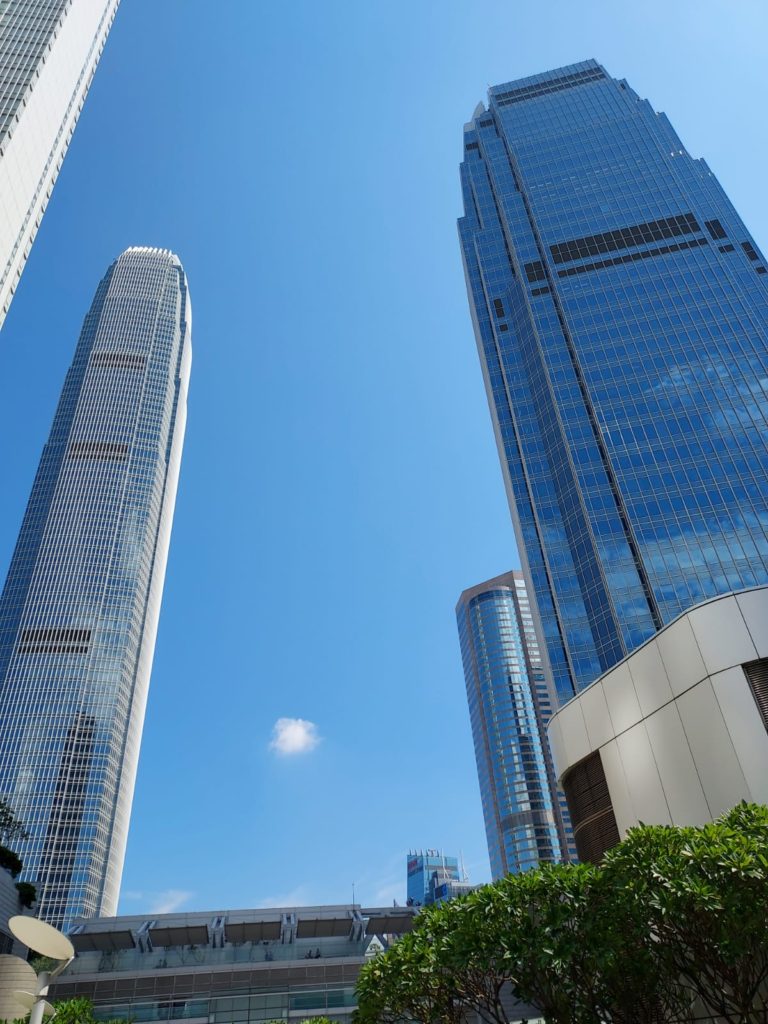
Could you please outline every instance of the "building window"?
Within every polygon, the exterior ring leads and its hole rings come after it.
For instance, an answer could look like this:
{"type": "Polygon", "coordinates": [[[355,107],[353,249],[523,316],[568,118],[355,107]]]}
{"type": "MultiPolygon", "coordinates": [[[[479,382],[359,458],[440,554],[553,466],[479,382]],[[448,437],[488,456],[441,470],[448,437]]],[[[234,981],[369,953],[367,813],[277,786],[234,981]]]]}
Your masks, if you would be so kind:
{"type": "Polygon", "coordinates": [[[546,273],[542,262],[540,260],[524,264],[524,268],[528,281],[531,283],[546,280],[546,273]]]}
{"type": "Polygon", "coordinates": [[[32,654],[36,653],[51,654],[82,654],[88,652],[91,638],[91,629],[84,629],[49,627],[47,628],[34,628],[22,630],[18,649],[20,654],[32,654]]]}
{"type": "Polygon", "coordinates": [[[705,226],[711,236],[714,240],[718,240],[728,237],[720,221],[715,219],[709,221],[705,221],[705,226]]]}
{"type": "Polygon", "coordinates": [[[768,658],[743,665],[744,671],[764,725],[768,731],[768,658]]]}
{"type": "Polygon", "coordinates": [[[750,242],[741,242],[742,247],[750,260],[754,262],[759,260],[759,255],[750,242]]]}
{"type": "Polygon", "coordinates": [[[618,844],[620,838],[599,751],[595,751],[569,769],[562,778],[562,785],[570,813],[578,856],[582,862],[598,863],[607,850],[618,844]]]}
{"type": "Polygon", "coordinates": [[[557,264],[631,247],[698,232],[701,230],[695,217],[691,212],[685,214],[629,226],[600,234],[573,239],[550,247],[553,260],[557,264]]]}

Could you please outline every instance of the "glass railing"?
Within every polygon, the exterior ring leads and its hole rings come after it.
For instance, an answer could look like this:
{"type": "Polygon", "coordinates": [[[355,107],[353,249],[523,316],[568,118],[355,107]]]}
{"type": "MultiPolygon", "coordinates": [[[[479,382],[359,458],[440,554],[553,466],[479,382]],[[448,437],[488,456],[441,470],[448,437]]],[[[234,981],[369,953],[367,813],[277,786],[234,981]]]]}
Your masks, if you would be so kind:
{"type": "Polygon", "coordinates": [[[67,969],[63,977],[82,974],[162,970],[236,964],[296,961],[330,958],[362,958],[368,941],[355,942],[344,939],[300,940],[290,944],[271,943],[246,943],[215,948],[208,946],[158,947],[150,952],[133,949],[101,953],[95,952],[80,953],[67,969]]]}

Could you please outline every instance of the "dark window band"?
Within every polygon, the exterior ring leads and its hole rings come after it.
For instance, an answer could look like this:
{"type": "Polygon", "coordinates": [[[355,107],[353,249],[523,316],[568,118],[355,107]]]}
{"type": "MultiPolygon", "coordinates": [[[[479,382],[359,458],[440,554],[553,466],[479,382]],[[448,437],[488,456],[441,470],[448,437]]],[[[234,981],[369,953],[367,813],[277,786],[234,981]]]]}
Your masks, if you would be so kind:
{"type": "Polygon", "coordinates": [[[501,107],[560,91],[605,78],[604,72],[596,67],[555,79],[493,95],[493,99],[497,106],[501,107]]]}
{"type": "Polygon", "coordinates": [[[130,447],[124,443],[101,441],[80,441],[71,443],[69,447],[69,457],[77,459],[96,459],[118,461],[126,458],[130,447]]]}
{"type": "Polygon", "coordinates": [[[18,651],[22,654],[42,653],[47,654],[82,654],[88,652],[91,635],[90,629],[48,627],[24,629],[21,633],[18,651]]]}
{"type": "Polygon", "coordinates": [[[107,368],[143,369],[146,363],[146,356],[137,354],[105,351],[94,352],[91,357],[91,362],[92,366],[107,368]]]}
{"type": "Polygon", "coordinates": [[[540,287],[531,289],[531,296],[538,296],[550,293],[549,287],[544,287],[540,287]]]}
{"type": "Polygon", "coordinates": [[[715,219],[709,221],[705,221],[705,226],[711,237],[715,240],[720,240],[726,238],[727,234],[720,221],[715,219]]]}
{"type": "Polygon", "coordinates": [[[760,256],[749,241],[741,243],[743,249],[751,261],[758,261],[760,256]]]}
{"type": "Polygon", "coordinates": [[[599,234],[573,239],[550,247],[553,261],[557,264],[665,239],[698,232],[702,230],[692,212],[680,215],[630,226],[599,234]]]}
{"type": "Polygon", "coordinates": [[[701,238],[643,251],[628,254],[608,260],[598,261],[594,263],[573,267],[558,271],[558,276],[567,277],[622,264],[634,262],[661,255],[668,254],[709,244],[706,239],[701,238]]]}
{"type": "Polygon", "coordinates": [[[528,280],[531,283],[546,280],[546,274],[542,261],[534,261],[524,265],[524,269],[528,280]]]}

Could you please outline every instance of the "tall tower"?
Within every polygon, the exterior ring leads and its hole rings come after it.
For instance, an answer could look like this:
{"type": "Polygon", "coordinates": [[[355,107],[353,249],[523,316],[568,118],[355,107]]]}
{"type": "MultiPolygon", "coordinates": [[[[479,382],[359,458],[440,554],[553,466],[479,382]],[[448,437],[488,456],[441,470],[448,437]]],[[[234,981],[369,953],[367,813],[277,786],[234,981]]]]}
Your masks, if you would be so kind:
{"type": "Polygon", "coordinates": [[[705,161],[691,157],[665,117],[592,60],[492,88],[465,129],[461,176],[465,210],[459,226],[471,311],[523,567],[532,589],[556,693],[563,702],[612,667],[684,610],[706,599],[768,581],[768,265],[705,161]]]}
{"type": "Polygon", "coordinates": [[[0,328],[3,322],[52,191],[118,7],[119,0],[10,0],[0,5],[0,328]]]}
{"type": "Polygon", "coordinates": [[[0,603],[0,790],[31,835],[17,850],[25,864],[23,876],[38,886],[38,915],[60,928],[79,915],[115,914],[168,551],[184,433],[191,357],[191,311],[185,275],[178,258],[166,249],[130,248],[113,263],[100,284],[84,323],[37,473],[0,603]]]}
{"type": "Polygon", "coordinates": [[[573,858],[572,840],[555,783],[553,765],[544,733],[552,709],[523,574],[517,569],[462,592],[456,611],[486,833],[493,880],[525,870],[544,862],[557,862],[573,858]]]}

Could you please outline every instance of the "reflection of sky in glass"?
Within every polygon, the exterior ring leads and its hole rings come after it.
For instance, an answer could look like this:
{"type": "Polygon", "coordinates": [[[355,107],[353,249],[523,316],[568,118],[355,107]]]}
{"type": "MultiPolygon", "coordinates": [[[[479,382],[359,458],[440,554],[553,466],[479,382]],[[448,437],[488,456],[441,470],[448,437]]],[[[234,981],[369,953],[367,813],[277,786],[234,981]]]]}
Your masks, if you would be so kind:
{"type": "Polygon", "coordinates": [[[183,271],[175,256],[160,250],[130,249],[108,269],[86,318],[33,487],[0,604],[0,790],[31,833],[18,851],[24,862],[24,876],[37,885],[37,915],[62,928],[76,916],[115,913],[153,651],[183,437],[190,356],[188,295],[183,271]]]}
{"type": "Polygon", "coordinates": [[[590,61],[491,89],[488,113],[479,114],[467,129],[462,174],[465,215],[460,222],[462,247],[481,356],[508,479],[518,540],[525,551],[556,689],[562,699],[591,681],[685,608],[720,593],[768,582],[768,353],[768,274],[742,243],[755,244],[706,164],[689,156],[665,117],[590,61]]]}
{"type": "Polygon", "coordinates": [[[541,655],[522,574],[516,570],[463,593],[457,607],[457,618],[492,878],[523,871],[542,863],[568,860],[570,832],[563,819],[562,803],[557,793],[551,760],[544,736],[551,709],[549,692],[542,668],[541,655]]]}

